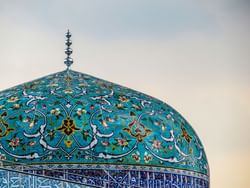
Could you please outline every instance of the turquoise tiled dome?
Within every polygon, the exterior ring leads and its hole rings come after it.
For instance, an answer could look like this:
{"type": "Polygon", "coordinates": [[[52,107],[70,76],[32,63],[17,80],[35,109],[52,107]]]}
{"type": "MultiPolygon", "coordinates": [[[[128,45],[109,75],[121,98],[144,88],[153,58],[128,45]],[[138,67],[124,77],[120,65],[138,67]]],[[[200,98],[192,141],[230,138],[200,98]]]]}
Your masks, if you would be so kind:
{"type": "Polygon", "coordinates": [[[170,106],[161,101],[149,96],[122,86],[71,70],[66,70],[0,92],[0,158],[4,166],[23,165],[27,173],[29,168],[60,169],[103,169],[147,171],[171,173],[197,177],[204,181],[203,184],[208,186],[208,164],[204,150],[199,138],[186,120],[170,106]]]}
{"type": "Polygon", "coordinates": [[[90,187],[124,188],[147,187],[157,188],[161,187],[168,188],[176,187],[199,188],[209,188],[209,169],[204,149],[196,133],[184,118],[170,106],[159,100],[128,88],[85,74],[70,70],[73,60],[70,56],[72,52],[70,34],[69,30],[66,34],[67,39],[65,43],[67,47],[65,51],[67,56],[64,62],[68,69],[0,92],[0,187],[7,187],[42,188],[65,187],[69,188],[90,187]]]}

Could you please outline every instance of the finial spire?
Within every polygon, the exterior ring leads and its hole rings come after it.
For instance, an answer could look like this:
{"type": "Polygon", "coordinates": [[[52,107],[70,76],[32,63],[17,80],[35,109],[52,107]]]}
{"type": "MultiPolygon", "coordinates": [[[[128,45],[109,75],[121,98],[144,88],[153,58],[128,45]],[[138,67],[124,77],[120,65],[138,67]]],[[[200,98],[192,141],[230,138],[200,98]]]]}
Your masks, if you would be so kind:
{"type": "Polygon", "coordinates": [[[71,55],[73,51],[70,47],[72,43],[72,41],[70,39],[72,35],[71,34],[69,30],[68,30],[65,36],[66,36],[67,39],[66,39],[65,43],[67,47],[66,46],[65,53],[67,56],[64,60],[65,65],[66,63],[67,69],[67,71],[72,64],[73,64],[73,59],[69,56],[71,55]]]}

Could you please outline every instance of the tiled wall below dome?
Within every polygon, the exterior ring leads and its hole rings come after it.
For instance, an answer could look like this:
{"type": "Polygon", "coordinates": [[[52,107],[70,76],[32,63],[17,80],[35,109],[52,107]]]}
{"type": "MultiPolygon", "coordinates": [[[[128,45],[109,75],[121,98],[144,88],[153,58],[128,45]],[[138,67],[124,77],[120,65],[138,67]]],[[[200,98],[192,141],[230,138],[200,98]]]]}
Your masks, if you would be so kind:
{"type": "MultiPolygon", "coordinates": [[[[175,187],[184,188],[209,188],[209,184],[208,180],[202,178],[179,174],[158,172],[138,171],[105,170],[97,169],[71,169],[67,170],[55,171],[47,175],[56,177],[58,180],[42,177],[15,172],[4,170],[0,170],[0,187],[3,188],[11,187],[32,188],[56,188],[60,187],[67,188],[94,187],[110,187],[108,188],[131,187],[135,188],[137,187],[160,188],[171,188],[175,187]],[[60,178],[66,180],[66,181],[60,180],[60,178]],[[69,183],[74,182],[78,183],[80,184],[69,183]]],[[[41,171],[37,170],[36,172],[30,170],[29,173],[35,173],[40,175],[41,171]]]]}

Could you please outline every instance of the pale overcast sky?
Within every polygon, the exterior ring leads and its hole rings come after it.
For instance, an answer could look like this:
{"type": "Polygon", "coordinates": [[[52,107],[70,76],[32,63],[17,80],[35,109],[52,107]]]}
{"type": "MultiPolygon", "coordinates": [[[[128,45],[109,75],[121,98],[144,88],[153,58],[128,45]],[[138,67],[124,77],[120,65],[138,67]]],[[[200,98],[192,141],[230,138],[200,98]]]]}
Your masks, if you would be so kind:
{"type": "Polygon", "coordinates": [[[71,67],[75,70],[121,84],[156,97],[168,103],[178,111],[189,121],[200,137],[205,147],[211,170],[211,188],[249,188],[250,168],[250,40],[250,0],[207,0],[203,1],[193,0],[188,1],[174,0],[70,0],[45,0],[41,1],[27,0],[18,0],[8,1],[0,0],[0,71],[0,90],[52,73],[66,69],[63,63],[64,55],[64,34],[68,28],[72,33],[74,65],[71,67]]]}

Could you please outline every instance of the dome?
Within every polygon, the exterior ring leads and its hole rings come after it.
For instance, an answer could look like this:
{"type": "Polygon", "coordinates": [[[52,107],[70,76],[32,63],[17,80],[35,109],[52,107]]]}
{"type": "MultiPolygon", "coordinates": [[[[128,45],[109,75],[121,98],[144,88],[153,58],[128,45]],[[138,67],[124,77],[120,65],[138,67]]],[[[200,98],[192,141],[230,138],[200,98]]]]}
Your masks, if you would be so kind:
{"type": "Polygon", "coordinates": [[[198,136],[186,120],[168,104],[140,92],[82,73],[67,69],[67,70],[50,75],[0,92],[0,160],[2,168],[31,175],[59,179],[83,185],[101,187],[166,187],[171,185],[191,187],[209,187],[209,169],[204,149],[198,136]]]}

